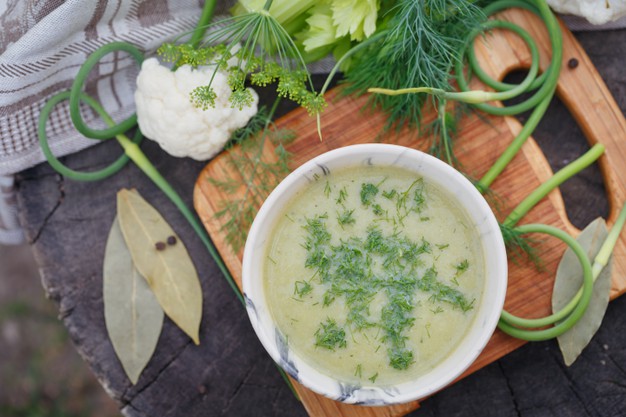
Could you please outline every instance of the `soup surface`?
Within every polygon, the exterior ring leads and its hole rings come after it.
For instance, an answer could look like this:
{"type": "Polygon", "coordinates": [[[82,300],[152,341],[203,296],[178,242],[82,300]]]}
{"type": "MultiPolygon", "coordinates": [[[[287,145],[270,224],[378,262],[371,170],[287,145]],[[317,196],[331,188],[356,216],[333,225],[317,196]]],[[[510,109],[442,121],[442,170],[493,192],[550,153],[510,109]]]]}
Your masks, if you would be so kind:
{"type": "Polygon", "coordinates": [[[361,166],[348,168],[319,177],[290,201],[278,222],[267,251],[264,267],[264,287],[271,313],[290,348],[316,369],[343,381],[365,385],[390,385],[413,379],[426,372],[449,355],[463,337],[474,317],[484,286],[484,258],[477,234],[468,215],[451,197],[414,173],[397,167],[361,166]]]}

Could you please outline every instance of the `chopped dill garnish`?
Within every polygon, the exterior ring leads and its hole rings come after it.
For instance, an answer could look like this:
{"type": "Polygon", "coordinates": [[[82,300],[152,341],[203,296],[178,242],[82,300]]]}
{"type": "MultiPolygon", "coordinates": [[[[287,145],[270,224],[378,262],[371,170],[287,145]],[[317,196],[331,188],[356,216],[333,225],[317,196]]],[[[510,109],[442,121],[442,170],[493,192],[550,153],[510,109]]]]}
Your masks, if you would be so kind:
{"type": "Polygon", "coordinates": [[[425,206],[426,200],[423,178],[418,178],[403,192],[398,193],[396,200],[396,206],[398,223],[403,224],[404,219],[412,212],[421,213],[421,212],[425,206]],[[408,206],[410,194],[414,188],[414,192],[411,206],[408,206]]]}
{"type": "MultiPolygon", "coordinates": [[[[416,297],[417,291],[429,292],[431,303],[447,303],[464,311],[471,310],[473,303],[467,300],[463,293],[439,281],[434,266],[426,269],[422,255],[432,253],[432,244],[423,238],[412,240],[397,231],[388,234],[373,224],[369,227],[364,237],[353,236],[335,243],[330,232],[328,214],[306,218],[304,246],[307,252],[305,266],[313,270],[325,290],[322,299],[323,306],[328,306],[337,299],[342,299],[347,309],[345,326],[353,332],[374,327],[380,330],[380,340],[386,347],[390,366],[400,370],[408,368],[414,361],[414,352],[407,344],[409,330],[415,323],[415,309],[418,304],[416,297]],[[370,303],[380,293],[386,298],[378,318],[370,313],[370,303]]],[[[334,350],[335,345],[327,341],[334,338],[345,342],[345,331],[332,322],[327,320],[316,332],[316,344],[334,350]]],[[[404,204],[412,203],[404,215],[417,212],[413,209],[416,203],[423,204],[423,188],[419,178],[405,192],[395,194],[396,204],[400,198],[405,198],[404,204]]],[[[378,192],[378,187],[364,182],[361,186],[361,200],[367,206],[374,208],[373,199],[378,192]]],[[[353,210],[338,211],[337,220],[340,225],[353,221],[353,210]]],[[[444,311],[439,305],[436,312],[444,311]]]]}
{"type": "Polygon", "coordinates": [[[373,201],[374,197],[378,194],[379,190],[377,186],[373,184],[369,183],[363,183],[361,187],[360,195],[361,203],[364,205],[369,206],[373,201]]]}
{"type": "Polygon", "coordinates": [[[356,369],[354,375],[355,376],[359,378],[362,378],[362,365],[360,364],[359,363],[356,367],[356,369]]]}
{"type": "Polygon", "coordinates": [[[431,312],[433,312],[433,314],[438,314],[443,312],[444,311],[442,307],[441,306],[437,306],[435,309],[431,309],[431,312]]]}
{"type": "Polygon", "coordinates": [[[452,279],[453,283],[454,283],[458,286],[459,284],[457,279],[464,273],[466,272],[469,267],[469,261],[466,259],[454,266],[456,270],[454,277],[452,279]]]}
{"type": "Polygon", "coordinates": [[[343,204],[346,200],[348,196],[347,192],[347,188],[345,186],[341,188],[339,192],[339,195],[336,201],[337,204],[343,204]]]}
{"type": "Polygon", "coordinates": [[[329,181],[326,181],[325,187],[324,189],[324,193],[327,198],[330,196],[331,190],[330,184],[329,181]]]}
{"type": "Polygon", "coordinates": [[[323,306],[325,307],[330,305],[335,300],[335,296],[331,293],[330,292],[326,292],[323,297],[323,306]]]}
{"type": "Polygon", "coordinates": [[[469,261],[466,259],[464,259],[464,260],[455,266],[458,276],[459,275],[465,272],[469,267],[469,261]]]}
{"type": "Polygon", "coordinates": [[[315,345],[321,347],[334,351],[337,348],[345,348],[347,344],[345,338],[345,331],[337,325],[335,321],[329,318],[327,318],[326,322],[320,323],[320,326],[315,333],[316,340],[315,345]]]}
{"type": "Polygon", "coordinates": [[[375,215],[380,216],[384,214],[385,213],[385,209],[384,211],[380,204],[373,204],[372,206],[373,212],[375,215]]]}
{"type": "Polygon", "coordinates": [[[426,202],[425,192],[425,188],[424,183],[422,177],[414,183],[415,185],[412,210],[419,213],[424,209],[426,202]]]}
{"type": "Polygon", "coordinates": [[[315,217],[312,219],[307,219],[307,224],[303,227],[309,233],[304,246],[308,253],[305,266],[309,268],[322,268],[327,264],[329,260],[325,253],[326,247],[330,243],[331,235],[327,230],[325,225],[325,221],[328,217],[327,214],[315,217]]]}
{"type": "Polygon", "coordinates": [[[382,194],[383,197],[390,200],[394,198],[397,193],[398,192],[394,189],[393,189],[389,191],[383,191],[382,194]]]}
{"type": "Polygon", "coordinates": [[[449,244],[437,244],[436,246],[439,250],[443,250],[449,247],[449,244]]]}
{"type": "Polygon", "coordinates": [[[294,284],[294,294],[299,296],[301,298],[308,294],[312,292],[313,288],[308,281],[296,281],[294,284]]]}
{"type": "Polygon", "coordinates": [[[434,302],[445,302],[459,308],[464,312],[472,309],[474,300],[468,301],[460,291],[449,286],[441,282],[436,280],[437,272],[435,268],[431,267],[426,272],[422,278],[417,283],[418,288],[424,291],[431,293],[430,299],[434,302]]]}
{"type": "Polygon", "coordinates": [[[351,210],[345,210],[341,213],[338,213],[337,218],[337,220],[340,226],[354,224],[356,220],[355,219],[353,215],[353,214],[355,210],[353,209],[351,210]]]}
{"type": "Polygon", "coordinates": [[[390,357],[390,365],[394,368],[399,370],[403,370],[408,368],[414,362],[413,357],[413,352],[407,349],[402,349],[395,351],[389,351],[390,357]]]}
{"type": "Polygon", "coordinates": [[[375,382],[379,374],[378,373],[377,371],[375,374],[368,378],[368,381],[369,379],[372,383],[376,383],[375,382]]]}

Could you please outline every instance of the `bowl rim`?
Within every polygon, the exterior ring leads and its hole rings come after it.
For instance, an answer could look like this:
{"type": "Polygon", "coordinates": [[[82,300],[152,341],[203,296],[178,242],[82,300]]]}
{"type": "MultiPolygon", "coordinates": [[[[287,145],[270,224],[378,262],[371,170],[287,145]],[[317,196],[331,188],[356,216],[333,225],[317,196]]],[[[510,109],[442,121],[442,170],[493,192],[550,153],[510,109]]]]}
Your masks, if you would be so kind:
{"type": "MultiPolygon", "coordinates": [[[[242,268],[242,281],[247,313],[257,336],[272,359],[296,380],[308,388],[331,399],[353,404],[376,405],[387,405],[404,403],[426,397],[450,384],[469,368],[484,348],[495,330],[505,299],[508,276],[507,256],[497,220],[485,199],[465,176],[452,167],[431,155],[418,150],[398,145],[377,143],[350,145],[331,150],[308,160],[288,175],[269,195],[259,210],[250,228],[244,249],[242,268]],[[282,210],[273,209],[283,200],[287,202],[310,182],[317,180],[316,175],[327,175],[330,171],[328,165],[334,164],[345,168],[365,163],[371,165],[376,158],[387,158],[393,161],[407,160],[416,166],[405,167],[442,186],[448,180],[464,194],[460,197],[447,188],[448,194],[458,201],[463,199],[471,201],[474,205],[469,209],[465,206],[466,214],[476,222],[476,226],[489,232],[479,234],[485,260],[486,278],[480,303],[476,315],[459,345],[467,344],[470,336],[474,342],[464,350],[458,347],[452,350],[449,355],[425,374],[416,379],[390,386],[358,385],[342,381],[320,372],[289,349],[284,337],[273,323],[271,313],[267,307],[262,282],[262,269],[256,262],[264,258],[265,244],[272,233],[265,233],[266,229],[272,230],[282,210]],[[424,169],[434,170],[441,178],[433,178],[423,173],[424,169]],[[429,384],[419,384],[427,375],[429,384]],[[474,210],[484,217],[477,216],[474,210]]],[[[379,165],[393,165],[397,162],[386,162],[379,165]]]]}

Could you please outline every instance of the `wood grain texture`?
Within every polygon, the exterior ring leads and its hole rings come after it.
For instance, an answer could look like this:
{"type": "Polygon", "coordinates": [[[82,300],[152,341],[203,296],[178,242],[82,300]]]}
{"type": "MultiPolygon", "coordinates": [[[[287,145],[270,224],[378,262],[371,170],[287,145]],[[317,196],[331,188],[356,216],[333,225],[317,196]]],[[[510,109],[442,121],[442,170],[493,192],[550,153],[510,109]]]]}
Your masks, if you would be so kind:
{"type": "MultiPolygon", "coordinates": [[[[558,92],[591,143],[603,143],[607,150],[600,162],[610,206],[609,226],[626,195],[626,152],[624,146],[626,135],[626,122],[611,95],[583,50],[569,31],[564,27],[564,58],[558,92]],[[580,62],[576,69],[570,69],[566,63],[573,56],[580,62]]],[[[316,131],[315,120],[299,109],[280,119],[276,125],[297,131],[298,138],[286,148],[293,154],[292,169],[317,155],[340,146],[381,140],[423,150],[428,147],[428,138],[407,130],[381,139],[379,133],[386,120],[384,114],[361,112],[365,98],[338,98],[336,91],[328,94],[329,107],[322,117],[324,141],[320,143],[316,131]]],[[[528,317],[542,316],[550,313],[550,299],[554,272],[565,247],[561,242],[546,239],[540,248],[544,268],[541,273],[529,265],[511,263],[505,308],[516,314],[528,317]]],[[[474,177],[481,177],[512,140],[521,127],[516,119],[472,115],[462,122],[457,139],[457,154],[465,171],[474,177]]],[[[199,175],[194,193],[195,207],[235,279],[241,285],[241,251],[235,253],[225,241],[221,221],[213,215],[221,209],[220,202],[233,197],[224,194],[206,179],[241,175],[228,162],[228,155],[214,159],[199,175]]],[[[531,138],[491,187],[504,206],[494,208],[500,220],[534,189],[552,175],[552,170],[536,143],[531,138]]],[[[484,68],[496,78],[503,78],[509,71],[530,66],[530,55],[522,42],[509,32],[495,31],[477,44],[476,49],[484,68]]],[[[338,403],[319,396],[296,384],[306,410],[311,416],[401,416],[418,407],[417,402],[391,407],[369,408],[338,403]]],[[[555,190],[522,219],[522,223],[548,223],[575,234],[579,231],[568,220],[560,192],[555,190]]],[[[542,69],[549,63],[550,46],[545,29],[535,16],[521,10],[510,10],[501,14],[502,18],[512,21],[527,29],[537,41],[540,51],[542,69]]],[[[492,362],[521,346],[523,342],[496,331],[485,350],[463,377],[492,362]]],[[[611,298],[626,292],[626,238],[623,234],[616,248],[611,298]]],[[[434,112],[427,111],[424,118],[425,125],[433,119],[434,112]]],[[[270,146],[264,152],[266,158],[272,158],[270,146]]]]}

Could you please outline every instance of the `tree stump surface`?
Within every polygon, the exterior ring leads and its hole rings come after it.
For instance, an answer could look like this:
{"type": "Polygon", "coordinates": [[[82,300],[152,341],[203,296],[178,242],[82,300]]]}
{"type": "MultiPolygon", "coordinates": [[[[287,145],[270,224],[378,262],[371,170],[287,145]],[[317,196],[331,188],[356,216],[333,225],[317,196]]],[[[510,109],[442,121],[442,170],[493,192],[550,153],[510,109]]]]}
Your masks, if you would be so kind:
{"type": "MultiPolygon", "coordinates": [[[[138,168],[130,163],[112,178],[94,183],[81,183],[62,178],[45,163],[16,175],[21,221],[35,252],[46,294],[59,304],[59,315],[79,352],[107,391],[120,405],[122,413],[127,417],[264,416],[306,416],[305,411],[291,393],[253,332],[244,309],[235,297],[196,235],[174,206],[138,168]],[[128,381],[114,352],[105,328],[102,298],[102,266],[105,244],[116,210],[115,195],[120,188],[135,188],[160,211],[185,243],[199,273],[204,296],[203,315],[200,336],[201,344],[197,347],[167,318],[154,355],[135,386],[128,381]]],[[[610,303],[601,328],[578,360],[569,368],[564,365],[556,341],[530,343],[424,401],[419,409],[409,415],[414,417],[433,416],[503,417],[512,416],[626,416],[626,299],[620,297],[610,303]]],[[[626,30],[580,33],[576,35],[607,84],[621,109],[626,111],[626,30]]],[[[588,149],[587,142],[564,106],[556,99],[533,136],[546,154],[555,172],[588,149]]],[[[606,216],[608,208],[599,170],[594,165],[561,186],[570,219],[580,229],[598,216],[606,216]]],[[[205,163],[173,158],[162,152],[155,143],[145,139],[142,147],[149,158],[191,208],[194,182],[205,163]]],[[[71,168],[89,170],[100,168],[118,156],[122,150],[113,140],[61,159],[71,168]]],[[[261,97],[267,99],[269,93],[263,91],[261,97]]]]}

